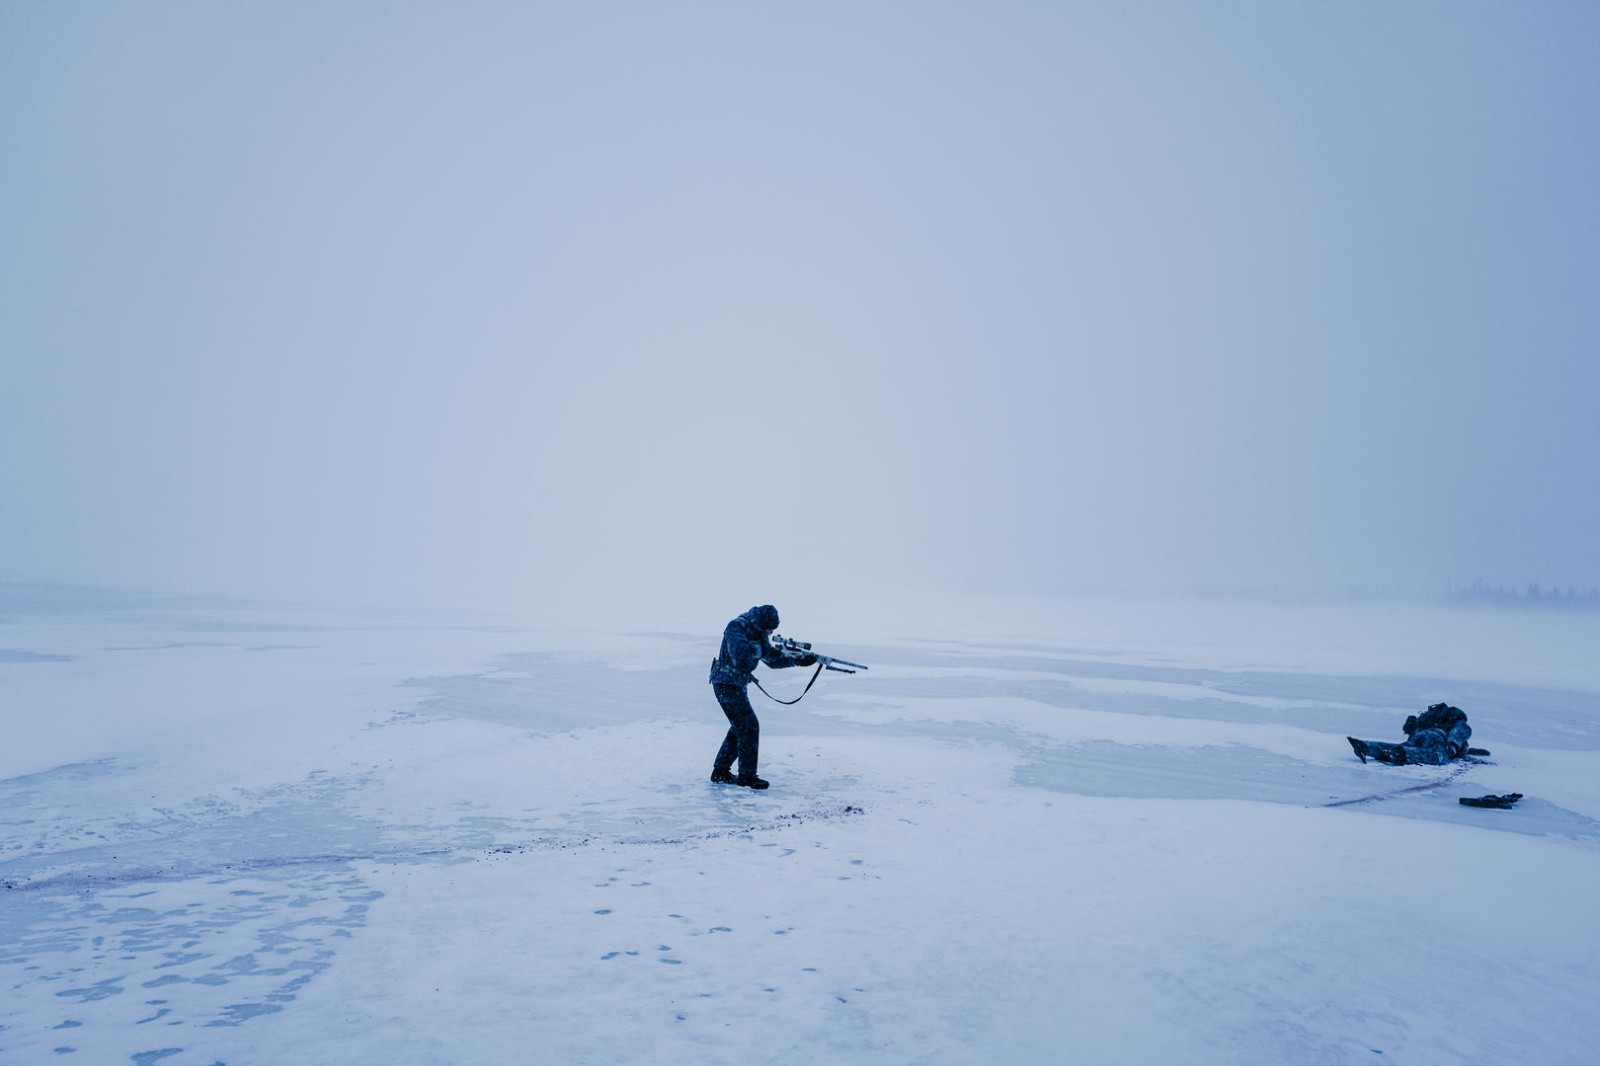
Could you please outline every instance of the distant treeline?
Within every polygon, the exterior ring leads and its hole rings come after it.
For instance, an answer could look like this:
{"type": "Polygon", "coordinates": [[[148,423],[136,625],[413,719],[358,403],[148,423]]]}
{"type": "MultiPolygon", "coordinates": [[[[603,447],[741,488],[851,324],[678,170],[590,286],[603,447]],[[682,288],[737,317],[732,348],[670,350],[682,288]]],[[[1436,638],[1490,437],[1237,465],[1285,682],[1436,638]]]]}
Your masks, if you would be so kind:
{"type": "Polygon", "coordinates": [[[1582,591],[1572,586],[1546,588],[1535,582],[1522,587],[1494,585],[1478,580],[1467,586],[1450,585],[1448,593],[1450,600],[1465,602],[1512,606],[1594,610],[1600,610],[1600,587],[1582,591]]]}

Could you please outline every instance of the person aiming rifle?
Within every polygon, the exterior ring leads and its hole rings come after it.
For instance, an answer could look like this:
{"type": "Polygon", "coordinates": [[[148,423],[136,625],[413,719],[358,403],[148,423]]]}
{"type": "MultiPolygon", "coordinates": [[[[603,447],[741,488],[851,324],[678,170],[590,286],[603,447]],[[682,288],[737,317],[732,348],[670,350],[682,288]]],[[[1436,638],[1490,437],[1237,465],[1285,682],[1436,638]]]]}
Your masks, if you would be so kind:
{"type": "Polygon", "coordinates": [[[709,681],[730,726],[716,756],[710,781],[720,784],[733,784],[757,790],[769,788],[769,783],[757,775],[759,748],[759,722],[747,696],[747,685],[757,682],[752,674],[759,662],[773,669],[816,665],[818,670],[806,687],[807,692],[824,668],[849,673],[866,667],[811,652],[810,645],[774,637],[780,621],[776,607],[769,604],[753,607],[726,624],[719,653],[711,666],[709,681]],[[736,759],[739,771],[736,777],[731,770],[736,759]]]}

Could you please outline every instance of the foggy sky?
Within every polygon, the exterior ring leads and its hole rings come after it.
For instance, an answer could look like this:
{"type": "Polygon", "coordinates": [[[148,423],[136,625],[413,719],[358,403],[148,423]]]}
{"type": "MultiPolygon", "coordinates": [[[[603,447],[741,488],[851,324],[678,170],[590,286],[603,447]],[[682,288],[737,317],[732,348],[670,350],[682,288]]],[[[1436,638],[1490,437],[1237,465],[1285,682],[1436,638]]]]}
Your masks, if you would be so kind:
{"type": "Polygon", "coordinates": [[[1600,370],[1600,8],[1585,3],[1263,3],[470,4],[0,4],[0,578],[376,602],[493,604],[721,598],[730,610],[867,584],[1006,592],[1442,592],[1447,580],[1600,585],[1600,370]]]}

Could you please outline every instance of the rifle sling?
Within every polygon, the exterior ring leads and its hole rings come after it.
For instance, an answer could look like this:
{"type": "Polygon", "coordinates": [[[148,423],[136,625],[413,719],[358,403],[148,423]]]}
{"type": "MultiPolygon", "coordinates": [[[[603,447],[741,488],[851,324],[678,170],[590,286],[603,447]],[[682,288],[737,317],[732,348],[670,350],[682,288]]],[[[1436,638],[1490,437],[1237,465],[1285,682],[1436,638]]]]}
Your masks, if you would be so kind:
{"type": "Polygon", "coordinates": [[[792,700],[780,700],[768,693],[758,680],[752,676],[752,682],[769,698],[782,705],[792,705],[798,703],[810,689],[820,675],[825,664],[819,661],[815,672],[800,695],[792,700]]]}

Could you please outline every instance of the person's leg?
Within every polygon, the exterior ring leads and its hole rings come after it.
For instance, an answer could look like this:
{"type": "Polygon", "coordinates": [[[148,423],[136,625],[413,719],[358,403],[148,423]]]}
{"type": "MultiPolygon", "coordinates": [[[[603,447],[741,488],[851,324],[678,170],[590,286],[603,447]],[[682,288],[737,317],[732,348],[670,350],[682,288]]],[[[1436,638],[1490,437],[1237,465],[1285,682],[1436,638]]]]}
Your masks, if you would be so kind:
{"type": "Polygon", "coordinates": [[[1409,763],[1408,750],[1405,745],[1383,742],[1369,742],[1367,744],[1367,752],[1369,756],[1381,762],[1393,765],[1405,765],[1409,763]]]}
{"type": "Polygon", "coordinates": [[[734,779],[731,769],[739,751],[737,730],[733,724],[733,717],[728,711],[727,702],[736,695],[736,686],[713,684],[713,691],[719,705],[729,720],[729,728],[715,758],[710,780],[715,783],[733,783],[734,779]]]}
{"type": "Polygon", "coordinates": [[[717,686],[717,696],[736,736],[739,770],[735,783],[758,790],[768,788],[768,783],[757,776],[759,742],[759,723],[751,706],[745,689],[740,686],[717,686]]]}
{"type": "Polygon", "coordinates": [[[716,685],[715,690],[718,701],[730,723],[730,729],[718,757],[718,767],[728,768],[736,755],[739,765],[739,777],[756,777],[759,752],[759,723],[744,688],[731,685],[716,685]]]}
{"type": "Polygon", "coordinates": [[[731,767],[738,754],[738,744],[736,731],[731,725],[714,761],[713,774],[713,780],[717,780],[723,777],[731,778],[731,767]]]}
{"type": "Polygon", "coordinates": [[[1366,741],[1351,737],[1346,737],[1354,751],[1364,764],[1368,758],[1394,765],[1404,765],[1408,762],[1406,749],[1402,745],[1384,742],[1366,741]]]}

